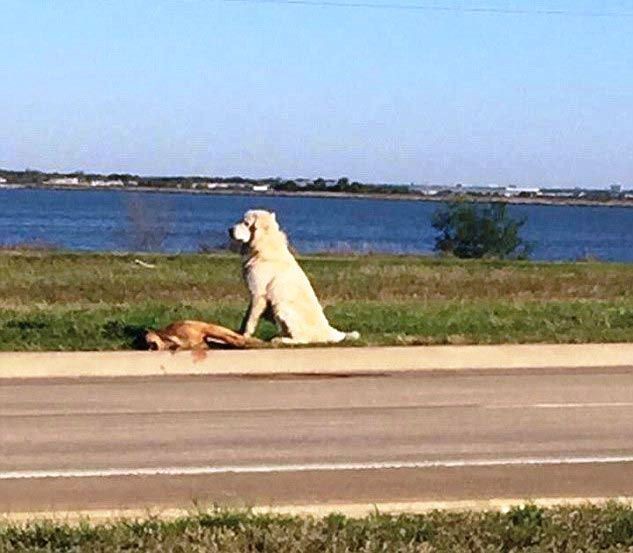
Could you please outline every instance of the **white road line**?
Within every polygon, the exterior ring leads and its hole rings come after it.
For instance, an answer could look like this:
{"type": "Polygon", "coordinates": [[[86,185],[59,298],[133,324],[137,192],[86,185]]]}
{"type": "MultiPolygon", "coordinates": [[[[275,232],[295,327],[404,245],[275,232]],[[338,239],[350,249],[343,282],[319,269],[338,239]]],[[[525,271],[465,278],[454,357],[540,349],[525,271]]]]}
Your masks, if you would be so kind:
{"type": "Polygon", "coordinates": [[[528,408],[537,409],[554,409],[577,408],[614,408],[633,407],[633,402],[589,402],[585,403],[546,403],[526,404],[504,405],[486,405],[485,409],[524,409],[528,408]]]}
{"type": "Polygon", "coordinates": [[[0,480],[59,478],[87,478],[110,477],[155,476],[187,476],[229,474],[252,474],[320,471],[347,471],[409,469],[452,468],[546,465],[568,465],[629,463],[633,461],[633,455],[623,455],[621,456],[587,457],[545,457],[523,458],[430,460],[426,461],[396,461],[356,463],[327,463],[272,465],[234,466],[150,467],[130,468],[78,469],[15,471],[0,472],[0,480]]]}
{"type": "Polygon", "coordinates": [[[109,411],[97,410],[54,410],[46,411],[33,409],[25,410],[0,411],[0,418],[16,418],[21,417],[28,418],[86,416],[128,416],[132,415],[151,416],[185,415],[198,414],[220,415],[230,413],[251,414],[264,411],[278,413],[288,412],[321,411],[366,411],[379,409],[388,410],[408,410],[437,408],[442,409],[451,408],[455,409],[470,408],[493,409],[530,409],[597,408],[620,408],[633,407],[633,402],[593,402],[583,403],[578,402],[574,403],[546,403],[524,404],[491,404],[469,403],[426,403],[407,405],[392,405],[350,406],[312,407],[273,407],[252,408],[248,407],[227,409],[223,408],[215,409],[204,408],[196,409],[158,409],[154,410],[114,409],[109,411]]]}

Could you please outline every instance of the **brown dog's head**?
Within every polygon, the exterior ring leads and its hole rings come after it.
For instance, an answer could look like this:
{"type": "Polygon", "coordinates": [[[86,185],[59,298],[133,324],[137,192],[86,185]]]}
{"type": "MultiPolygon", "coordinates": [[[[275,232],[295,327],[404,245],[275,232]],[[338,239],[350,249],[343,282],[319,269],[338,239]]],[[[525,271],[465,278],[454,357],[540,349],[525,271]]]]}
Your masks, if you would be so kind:
{"type": "Polygon", "coordinates": [[[167,349],[167,346],[163,339],[153,330],[148,330],[145,335],[145,341],[147,346],[149,350],[156,351],[161,351],[167,349]]]}

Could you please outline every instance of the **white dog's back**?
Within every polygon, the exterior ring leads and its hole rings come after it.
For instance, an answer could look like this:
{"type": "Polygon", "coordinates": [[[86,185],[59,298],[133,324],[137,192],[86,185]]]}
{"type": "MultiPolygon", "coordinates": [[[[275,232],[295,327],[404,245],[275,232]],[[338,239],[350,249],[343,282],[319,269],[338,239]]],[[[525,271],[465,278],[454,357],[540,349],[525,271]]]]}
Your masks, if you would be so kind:
{"type": "Polygon", "coordinates": [[[339,341],[345,339],[345,334],[331,327],[326,317],[309,280],[294,258],[290,259],[279,268],[270,282],[268,289],[268,298],[276,317],[292,339],[298,342],[316,342],[339,341]]]}

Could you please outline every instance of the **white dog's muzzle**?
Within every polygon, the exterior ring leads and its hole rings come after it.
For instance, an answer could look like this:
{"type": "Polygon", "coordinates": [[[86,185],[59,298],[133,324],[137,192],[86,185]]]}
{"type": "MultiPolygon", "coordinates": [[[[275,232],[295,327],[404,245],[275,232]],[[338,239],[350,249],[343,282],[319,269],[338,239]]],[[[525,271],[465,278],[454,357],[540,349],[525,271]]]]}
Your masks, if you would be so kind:
{"type": "Polygon", "coordinates": [[[249,228],[246,224],[242,223],[238,223],[229,229],[229,234],[233,239],[244,243],[248,243],[251,238],[251,232],[249,228]]]}

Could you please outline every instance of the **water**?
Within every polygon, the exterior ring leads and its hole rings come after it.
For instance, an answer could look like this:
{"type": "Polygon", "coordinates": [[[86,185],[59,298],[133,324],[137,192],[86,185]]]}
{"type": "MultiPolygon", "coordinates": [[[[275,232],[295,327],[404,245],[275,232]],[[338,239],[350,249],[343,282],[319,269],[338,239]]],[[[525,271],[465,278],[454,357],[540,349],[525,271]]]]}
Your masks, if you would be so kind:
{"type": "MultiPolygon", "coordinates": [[[[19,189],[0,191],[0,245],[40,241],[73,250],[93,251],[155,249],[171,252],[199,251],[201,247],[214,248],[227,246],[227,227],[239,219],[245,210],[258,207],[273,210],[299,252],[340,251],[409,253],[427,253],[432,252],[435,234],[430,220],[438,204],[430,202],[369,199],[341,199],[153,193],[139,193],[109,190],[71,191],[19,189]]],[[[633,261],[633,208],[514,205],[509,208],[512,215],[528,217],[521,235],[534,245],[532,258],[542,260],[571,260],[591,256],[610,261],[633,261]]]]}

